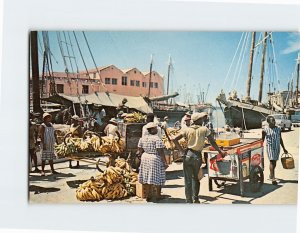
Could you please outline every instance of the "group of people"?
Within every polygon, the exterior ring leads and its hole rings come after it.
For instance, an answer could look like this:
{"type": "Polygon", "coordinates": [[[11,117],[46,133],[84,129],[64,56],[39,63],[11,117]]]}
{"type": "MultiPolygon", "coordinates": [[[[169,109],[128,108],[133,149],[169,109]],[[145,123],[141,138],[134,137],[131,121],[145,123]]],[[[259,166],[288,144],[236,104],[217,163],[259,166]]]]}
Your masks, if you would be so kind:
{"type": "MultiPolygon", "coordinates": [[[[52,116],[48,113],[44,113],[42,116],[42,120],[40,120],[40,114],[36,113],[30,113],[29,122],[29,153],[30,159],[35,168],[33,172],[37,173],[41,172],[41,176],[45,176],[45,167],[46,161],[48,161],[53,175],[58,173],[55,171],[53,161],[56,157],[54,150],[54,145],[58,143],[58,140],[56,132],[53,126],[53,121],[52,116]],[[38,168],[37,151],[41,150],[41,170],[38,168]]],[[[70,127],[68,132],[66,136],[81,138],[83,135],[86,128],[81,125],[79,116],[74,115],[70,117],[70,127]]],[[[103,134],[111,137],[120,136],[117,125],[119,123],[113,118],[104,122],[103,121],[103,115],[101,119],[103,123],[101,124],[103,134]]],[[[79,167],[79,161],[77,161],[76,167],[79,167]]],[[[72,167],[71,160],[69,162],[69,166],[72,167]]]]}
{"type": "Polygon", "coordinates": [[[29,152],[30,158],[34,163],[35,168],[34,172],[41,172],[41,176],[45,176],[45,164],[48,159],[52,174],[56,174],[58,173],[54,168],[53,160],[56,158],[54,151],[54,146],[57,141],[57,136],[54,128],[52,122],[52,116],[48,113],[43,113],[43,119],[42,123],[38,126],[37,122],[35,120],[38,116],[31,112],[29,120],[29,152]],[[38,169],[37,162],[37,157],[36,153],[38,147],[42,150],[41,159],[42,162],[41,171],[38,169]]]}
{"type": "MultiPolygon", "coordinates": [[[[207,113],[203,112],[201,113],[193,113],[191,116],[188,112],[181,121],[181,129],[179,134],[171,139],[175,144],[178,150],[180,150],[183,156],[183,166],[186,203],[200,203],[199,199],[200,181],[198,176],[202,163],[202,152],[206,139],[211,145],[223,158],[227,154],[219,148],[214,139],[214,133],[212,124],[209,121],[207,113]],[[187,142],[187,149],[183,150],[178,142],[183,137],[187,142]]],[[[166,178],[166,170],[168,166],[165,156],[164,145],[161,139],[161,129],[157,124],[153,122],[154,116],[151,115],[147,117],[147,123],[143,128],[143,132],[142,137],[139,141],[138,145],[139,153],[142,154],[141,159],[141,163],[138,178],[139,182],[148,187],[149,191],[147,201],[153,201],[155,202],[161,198],[161,187],[165,184],[166,178]]],[[[276,126],[274,117],[270,116],[266,118],[270,126],[262,130],[262,140],[266,142],[266,146],[268,157],[270,161],[269,170],[270,168],[270,177],[273,185],[277,184],[275,177],[275,169],[278,158],[279,160],[280,146],[281,144],[284,153],[288,153],[285,147],[281,136],[281,132],[280,128],[276,126]]],[[[207,161],[207,154],[204,153],[204,160],[207,161]]]]}
{"type": "MultiPolygon", "coordinates": [[[[185,186],[186,203],[199,203],[200,180],[198,179],[198,175],[202,162],[201,152],[205,144],[205,140],[208,139],[212,146],[224,157],[225,153],[218,147],[213,138],[212,132],[205,124],[207,120],[207,113],[193,113],[192,115],[186,114],[183,120],[184,124],[182,124],[180,134],[173,138],[170,138],[175,144],[180,151],[184,154],[183,159],[183,166],[185,186]],[[178,142],[183,136],[186,139],[188,147],[185,152],[178,142]]],[[[154,115],[147,115],[147,123],[143,128],[142,138],[139,141],[138,145],[139,153],[142,154],[141,159],[141,163],[138,176],[139,182],[149,187],[149,191],[147,199],[149,201],[158,201],[161,197],[161,188],[164,184],[166,180],[166,173],[165,171],[168,166],[165,156],[164,145],[161,139],[160,134],[161,129],[157,124],[153,122],[154,118],[154,115]]]]}
{"type": "MultiPolygon", "coordinates": [[[[174,143],[183,156],[183,166],[185,189],[186,203],[199,203],[200,182],[198,176],[202,163],[202,152],[206,139],[223,158],[227,154],[219,148],[214,139],[214,134],[213,127],[208,118],[208,114],[204,112],[200,113],[186,113],[181,122],[181,129],[179,134],[175,137],[170,138],[174,143]],[[187,149],[183,150],[178,142],[183,136],[187,143],[187,149]]],[[[147,114],[146,123],[142,130],[142,136],[138,143],[138,152],[141,156],[141,161],[138,178],[139,182],[149,187],[150,191],[147,200],[150,201],[158,201],[161,197],[161,188],[164,184],[166,180],[166,170],[168,166],[165,155],[166,151],[162,139],[162,130],[168,128],[168,117],[165,117],[163,124],[159,127],[155,120],[154,114],[147,114]]],[[[52,117],[48,112],[42,115],[43,120],[38,127],[37,120],[37,116],[31,112],[29,123],[29,153],[35,167],[34,172],[40,172],[42,176],[45,176],[45,163],[48,159],[52,174],[57,174],[54,168],[53,161],[56,157],[54,151],[54,146],[58,141],[52,122],[52,117]],[[39,146],[42,150],[41,158],[42,162],[41,171],[38,169],[36,151],[39,146]]],[[[280,149],[280,145],[282,146],[284,153],[288,153],[284,146],[280,128],[276,126],[274,117],[270,116],[266,118],[269,126],[262,130],[262,141],[266,140],[267,153],[270,161],[269,170],[270,168],[270,177],[272,184],[276,185],[275,172],[276,163],[279,158],[280,149]]],[[[71,117],[71,124],[69,134],[73,137],[82,137],[83,133],[83,129],[79,123],[79,118],[76,114],[71,117]]],[[[104,131],[106,135],[111,137],[120,136],[118,129],[118,122],[114,117],[108,121],[104,131]]],[[[203,160],[206,161],[207,157],[203,160]]]]}

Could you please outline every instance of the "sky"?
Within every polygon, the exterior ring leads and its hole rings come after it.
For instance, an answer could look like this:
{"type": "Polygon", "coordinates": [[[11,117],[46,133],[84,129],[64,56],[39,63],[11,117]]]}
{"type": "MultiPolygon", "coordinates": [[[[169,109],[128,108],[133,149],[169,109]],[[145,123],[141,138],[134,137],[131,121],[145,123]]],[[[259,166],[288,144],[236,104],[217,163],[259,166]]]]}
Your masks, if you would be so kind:
{"type": "MultiPolygon", "coordinates": [[[[142,71],[149,71],[151,54],[153,58],[153,69],[165,77],[165,88],[168,71],[168,61],[170,55],[172,60],[172,69],[170,75],[170,92],[178,91],[180,96],[175,99],[182,102],[197,102],[200,92],[205,92],[206,101],[215,104],[215,99],[222,89],[227,95],[233,89],[237,90],[239,97],[245,96],[250,50],[251,34],[244,32],[232,32],[164,31],[86,31],[85,34],[96,64],[98,67],[112,64],[121,69],[125,69],[135,67],[142,71]]],[[[295,79],[295,72],[297,55],[300,51],[300,32],[272,32],[272,45],[267,47],[266,63],[264,85],[264,94],[262,98],[266,98],[266,92],[270,84],[272,90],[287,90],[288,83],[291,79],[295,79]]],[[[80,71],[85,70],[73,32],[69,31],[62,32],[50,31],[48,33],[54,71],[64,71],[65,67],[58,40],[60,34],[62,48],[66,57],[68,48],[72,56],[71,46],[63,42],[67,41],[70,45],[69,35],[76,59],[70,59],[74,68],[76,60],[80,71]]],[[[256,46],[253,64],[253,75],[251,91],[251,99],[257,99],[262,46],[256,46]]],[[[94,69],[95,66],[82,32],[77,30],[75,33],[86,64],[88,69],[94,69]]],[[[40,73],[42,68],[43,33],[39,32],[39,57],[40,73]]],[[[263,33],[256,32],[256,45],[261,40],[263,33]]],[[[66,58],[67,66],[71,72],[70,62],[66,58]]]]}

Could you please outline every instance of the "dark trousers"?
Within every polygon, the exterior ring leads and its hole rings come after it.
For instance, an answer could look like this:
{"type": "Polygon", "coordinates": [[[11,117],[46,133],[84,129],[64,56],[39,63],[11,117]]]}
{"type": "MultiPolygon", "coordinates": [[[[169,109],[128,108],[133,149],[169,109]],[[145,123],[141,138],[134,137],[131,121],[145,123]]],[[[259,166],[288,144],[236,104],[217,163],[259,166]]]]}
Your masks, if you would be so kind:
{"type": "Polygon", "coordinates": [[[186,199],[187,203],[191,203],[196,200],[198,200],[198,196],[200,189],[200,182],[198,178],[199,169],[200,169],[202,163],[201,154],[202,153],[197,154],[197,156],[190,156],[191,152],[192,154],[194,152],[188,151],[186,156],[184,156],[183,163],[184,178],[185,184],[185,191],[186,199]]]}

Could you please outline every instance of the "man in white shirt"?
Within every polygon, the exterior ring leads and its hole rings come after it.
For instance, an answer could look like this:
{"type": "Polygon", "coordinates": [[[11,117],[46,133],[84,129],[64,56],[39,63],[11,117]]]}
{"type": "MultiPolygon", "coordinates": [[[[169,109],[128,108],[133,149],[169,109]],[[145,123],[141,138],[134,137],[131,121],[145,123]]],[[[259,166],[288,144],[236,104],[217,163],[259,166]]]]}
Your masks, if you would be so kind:
{"type": "Polygon", "coordinates": [[[167,129],[169,127],[168,124],[169,119],[167,115],[166,117],[165,115],[164,120],[162,123],[161,127],[165,129],[167,129]]]}
{"type": "Polygon", "coordinates": [[[187,125],[187,120],[189,124],[190,122],[191,124],[191,118],[192,114],[190,112],[186,112],[184,116],[182,117],[180,126],[181,126],[182,129],[187,127],[191,125],[187,125]]]}
{"type": "Polygon", "coordinates": [[[118,131],[118,127],[117,125],[118,123],[115,118],[112,118],[109,122],[109,124],[105,127],[104,132],[108,137],[112,138],[116,137],[120,137],[120,133],[118,131]]]}

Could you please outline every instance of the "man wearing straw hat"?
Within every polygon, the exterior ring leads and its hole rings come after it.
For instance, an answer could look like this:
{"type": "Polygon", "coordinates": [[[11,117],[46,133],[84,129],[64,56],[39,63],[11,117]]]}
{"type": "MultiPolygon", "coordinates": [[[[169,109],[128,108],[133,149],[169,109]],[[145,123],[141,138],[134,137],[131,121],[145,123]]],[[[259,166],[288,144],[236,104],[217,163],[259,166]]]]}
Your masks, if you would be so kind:
{"type": "Polygon", "coordinates": [[[269,170],[270,168],[270,178],[272,181],[272,185],[277,185],[277,182],[275,178],[275,173],[276,163],[279,158],[280,150],[280,146],[281,144],[283,150],[286,155],[288,152],[285,148],[281,135],[281,129],[275,125],[276,123],[275,118],[272,116],[268,116],[266,120],[269,125],[269,127],[264,128],[262,132],[262,138],[263,142],[266,138],[266,145],[268,157],[270,161],[269,170]]]}
{"type": "MultiPolygon", "coordinates": [[[[198,178],[198,174],[202,163],[201,152],[205,144],[205,137],[217,151],[224,157],[225,153],[220,150],[213,138],[210,131],[206,126],[202,126],[205,115],[204,113],[195,113],[190,117],[194,124],[193,125],[182,130],[182,132],[173,139],[176,145],[180,147],[178,142],[181,138],[185,137],[187,141],[187,145],[188,149],[185,153],[183,160],[183,167],[184,173],[185,187],[186,203],[200,203],[198,196],[200,189],[200,182],[198,178]]],[[[178,149],[182,151],[182,147],[178,149]]]]}
{"type": "Polygon", "coordinates": [[[104,132],[107,136],[112,138],[116,137],[116,136],[120,138],[121,137],[119,132],[118,131],[118,125],[117,127],[118,123],[117,120],[115,118],[111,118],[109,121],[109,124],[105,127],[104,132]]]}

